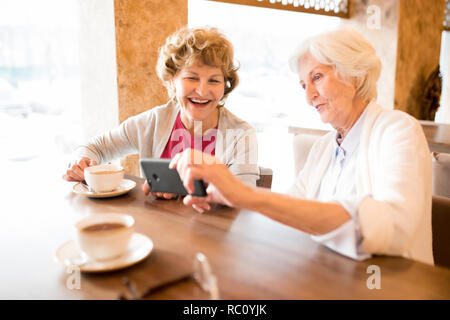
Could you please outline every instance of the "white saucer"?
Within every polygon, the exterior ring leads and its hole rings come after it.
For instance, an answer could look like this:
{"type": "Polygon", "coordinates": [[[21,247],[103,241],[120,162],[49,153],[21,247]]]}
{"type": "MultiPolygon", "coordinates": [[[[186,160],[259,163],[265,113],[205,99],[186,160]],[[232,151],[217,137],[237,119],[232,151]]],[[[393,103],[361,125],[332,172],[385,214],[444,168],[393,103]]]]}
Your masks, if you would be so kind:
{"type": "Polygon", "coordinates": [[[73,185],[72,190],[74,192],[78,194],[84,195],[88,197],[95,198],[100,198],[115,197],[124,194],[128,192],[136,187],[136,182],[132,180],[127,179],[123,179],[119,187],[112,191],[106,192],[93,192],[91,191],[85,186],[79,182],[73,185]]]}
{"type": "Polygon", "coordinates": [[[141,261],[150,255],[153,249],[153,243],[151,239],[144,235],[139,233],[133,233],[129,246],[126,252],[122,255],[114,259],[100,261],[90,260],[78,265],[73,263],[72,261],[76,261],[80,256],[82,252],[79,248],[74,240],[69,241],[60,246],[56,252],[56,257],[57,262],[66,267],[73,266],[79,267],[81,272],[104,272],[116,270],[131,266],[141,261]]]}

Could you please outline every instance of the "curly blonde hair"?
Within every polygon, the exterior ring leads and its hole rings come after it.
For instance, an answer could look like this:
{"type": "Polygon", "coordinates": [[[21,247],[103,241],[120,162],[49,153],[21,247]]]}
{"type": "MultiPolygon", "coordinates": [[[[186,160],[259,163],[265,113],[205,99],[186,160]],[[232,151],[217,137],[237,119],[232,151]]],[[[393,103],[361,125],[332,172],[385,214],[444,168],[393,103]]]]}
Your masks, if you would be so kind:
{"type": "Polygon", "coordinates": [[[234,59],[233,45],[226,38],[226,37],[215,28],[197,28],[191,29],[186,27],[177,31],[167,38],[166,42],[159,50],[159,55],[156,70],[159,77],[168,91],[170,98],[175,98],[175,90],[172,85],[172,80],[178,71],[184,67],[193,65],[198,63],[219,68],[221,69],[224,75],[224,81],[225,85],[224,94],[219,105],[223,106],[228,95],[237,85],[239,81],[237,71],[240,67],[235,64],[234,59]]]}

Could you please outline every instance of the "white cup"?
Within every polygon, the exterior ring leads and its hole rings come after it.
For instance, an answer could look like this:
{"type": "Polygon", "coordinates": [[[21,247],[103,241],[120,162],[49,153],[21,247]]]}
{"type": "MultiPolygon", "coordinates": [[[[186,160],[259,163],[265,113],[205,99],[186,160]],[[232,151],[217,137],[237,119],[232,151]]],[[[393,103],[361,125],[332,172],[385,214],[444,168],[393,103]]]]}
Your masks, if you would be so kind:
{"type": "Polygon", "coordinates": [[[122,166],[115,164],[103,164],[105,165],[100,165],[88,167],[84,169],[84,175],[86,182],[94,191],[99,192],[107,192],[112,191],[118,187],[123,179],[124,175],[124,170],[122,166]]]}
{"type": "Polygon", "coordinates": [[[76,240],[79,247],[86,255],[95,260],[106,260],[118,257],[126,251],[134,231],[134,224],[135,222],[133,217],[125,214],[107,213],[104,214],[100,213],[98,214],[93,214],[90,216],[79,221],[76,225],[76,240]],[[87,227],[91,227],[95,225],[105,224],[106,223],[118,223],[123,225],[123,227],[107,230],[102,230],[92,231],[86,230],[87,227]]]}

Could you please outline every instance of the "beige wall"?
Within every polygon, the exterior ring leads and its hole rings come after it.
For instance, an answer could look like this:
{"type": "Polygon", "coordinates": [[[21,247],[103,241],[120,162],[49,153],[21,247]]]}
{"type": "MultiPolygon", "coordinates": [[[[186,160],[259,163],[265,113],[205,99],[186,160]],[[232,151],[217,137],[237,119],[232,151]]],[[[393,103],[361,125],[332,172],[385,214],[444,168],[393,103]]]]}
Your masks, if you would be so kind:
{"type": "MultiPolygon", "coordinates": [[[[154,0],[115,0],[114,4],[115,18],[117,65],[117,74],[119,109],[119,121],[123,121],[129,117],[167,102],[167,92],[157,76],[155,69],[159,47],[164,43],[167,36],[187,23],[187,0],[172,0],[168,1],[154,0]]],[[[127,159],[123,163],[128,173],[139,175],[139,167],[135,156],[127,159]]]]}

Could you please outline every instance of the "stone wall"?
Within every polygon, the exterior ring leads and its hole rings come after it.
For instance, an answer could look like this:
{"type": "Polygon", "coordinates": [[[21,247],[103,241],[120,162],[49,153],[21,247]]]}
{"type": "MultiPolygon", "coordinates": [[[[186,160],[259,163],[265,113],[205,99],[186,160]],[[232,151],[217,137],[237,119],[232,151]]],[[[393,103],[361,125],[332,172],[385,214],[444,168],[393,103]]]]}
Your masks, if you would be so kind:
{"type": "MultiPolygon", "coordinates": [[[[164,104],[167,100],[167,92],[157,76],[155,68],[158,54],[158,48],[164,43],[167,36],[183,26],[187,24],[187,0],[173,0],[169,1],[153,0],[115,0],[114,6],[115,16],[116,43],[117,61],[117,74],[119,109],[119,121],[121,122],[132,116],[159,105],[164,104]]],[[[122,162],[127,173],[139,175],[139,166],[135,155],[122,162]]]]}
{"type": "Polygon", "coordinates": [[[398,37],[395,82],[395,109],[403,110],[420,119],[421,109],[421,98],[425,81],[439,63],[441,42],[441,35],[443,27],[444,16],[445,0],[435,0],[431,1],[415,0],[399,0],[398,37]]]}

